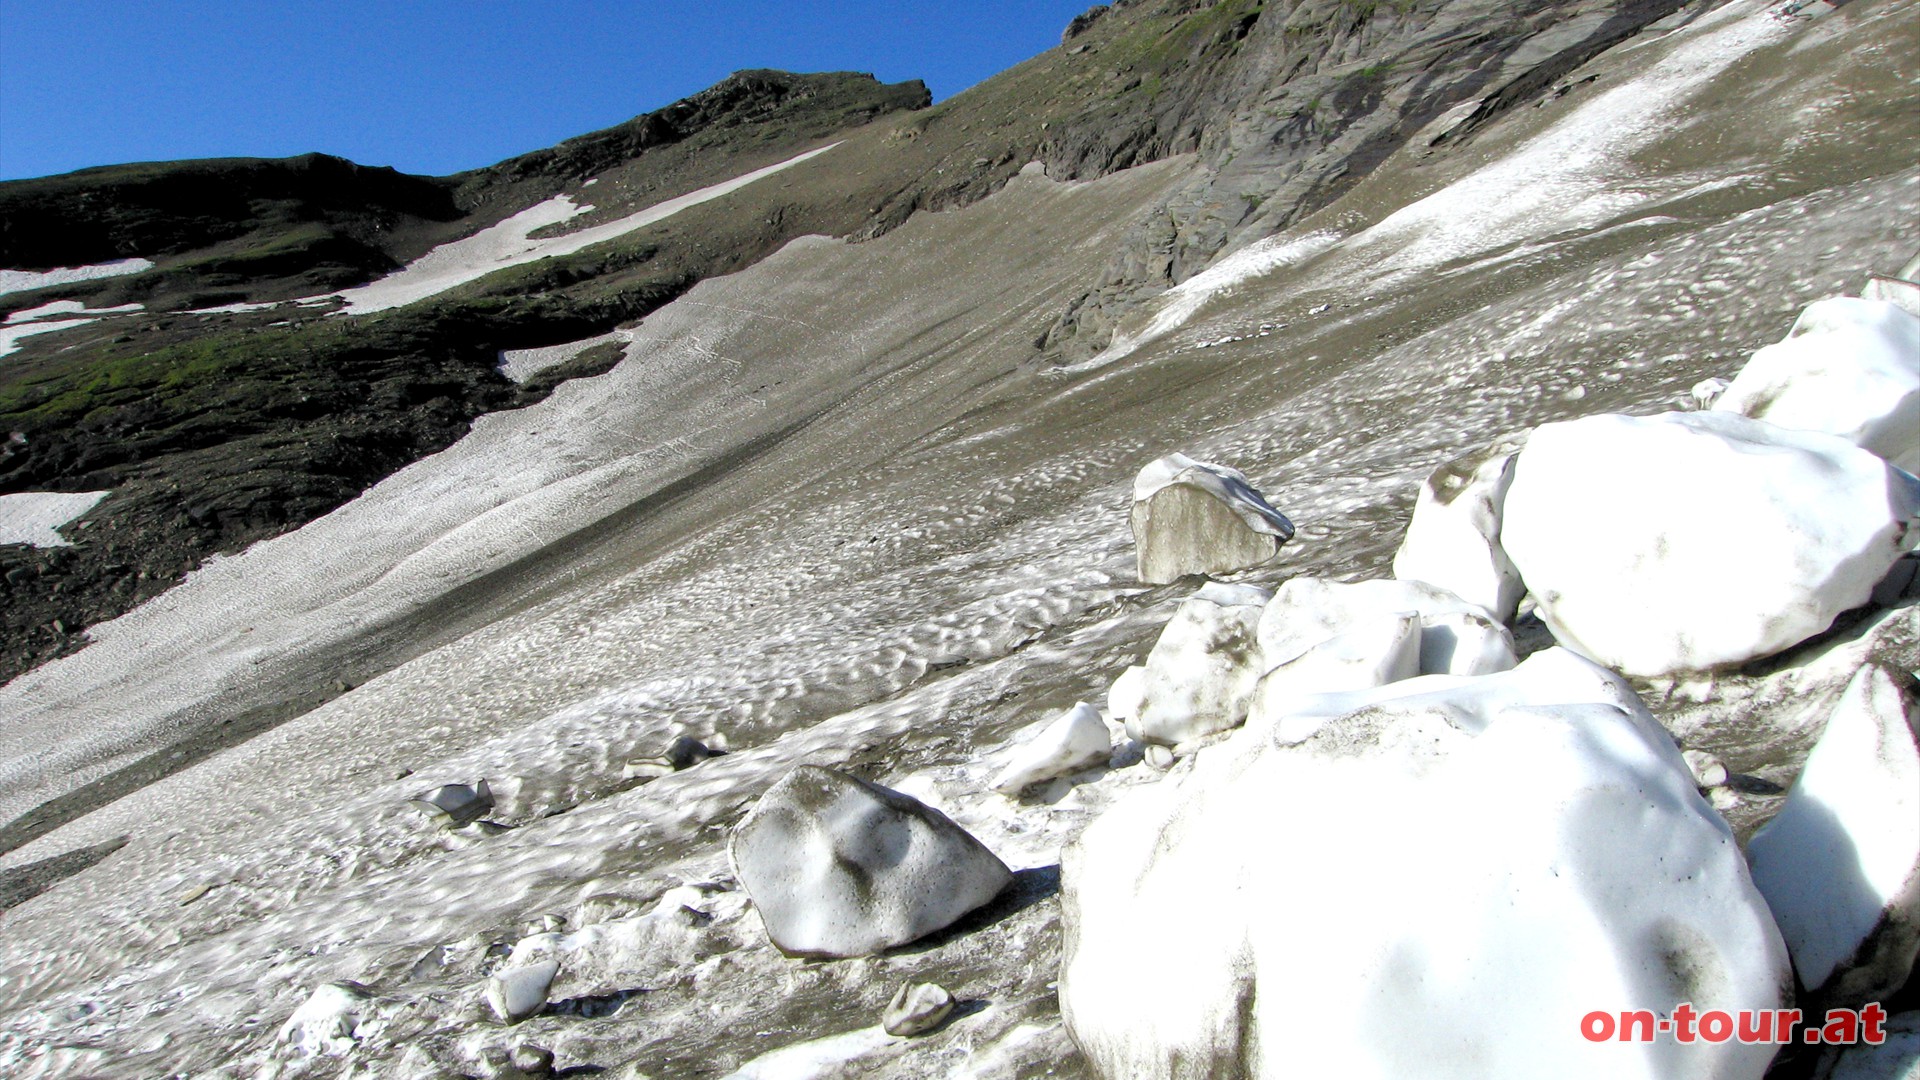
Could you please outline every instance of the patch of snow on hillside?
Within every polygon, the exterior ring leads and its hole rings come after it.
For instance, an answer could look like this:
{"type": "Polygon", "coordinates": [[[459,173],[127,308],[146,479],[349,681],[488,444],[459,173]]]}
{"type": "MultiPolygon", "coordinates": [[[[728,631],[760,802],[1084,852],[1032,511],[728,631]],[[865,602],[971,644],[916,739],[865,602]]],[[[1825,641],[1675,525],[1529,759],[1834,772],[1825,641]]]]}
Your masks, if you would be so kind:
{"type": "Polygon", "coordinates": [[[84,313],[95,316],[136,312],[144,309],[144,304],[134,303],[106,308],[88,309],[82,301],[60,300],[14,312],[7,317],[5,325],[12,325],[44,319],[54,316],[84,313]]]}
{"type": "Polygon", "coordinates": [[[1395,279],[1520,241],[1538,239],[1568,230],[1593,228],[1654,200],[1674,194],[1639,173],[1630,160],[1636,152],[1674,133],[1677,111],[1694,94],[1748,54],[1789,32],[1775,20],[1753,17],[1752,5],[1736,4],[1702,18],[1695,29],[1699,36],[1677,47],[1647,71],[1592,99],[1511,153],[1391,215],[1352,238],[1349,248],[1400,247],[1377,265],[1395,279]]]}
{"type": "Polygon", "coordinates": [[[1142,346],[1183,325],[1211,299],[1230,292],[1244,282],[1305,261],[1335,246],[1342,237],[1331,231],[1315,231],[1299,237],[1279,236],[1266,238],[1228,256],[1202,272],[1173,287],[1154,301],[1152,317],[1140,331],[1118,333],[1110,346],[1094,358],[1067,370],[1088,370],[1124,358],[1142,346]]]}
{"type": "Polygon", "coordinates": [[[566,221],[594,209],[563,194],[529,208],[467,238],[439,246],[401,270],[369,284],[338,293],[345,302],[340,314],[365,314],[394,308],[432,297],[496,271],[552,257],[568,255],[667,218],[683,210],[713,200],[833,149],[837,142],[735,178],[667,200],[620,219],[560,236],[533,240],[531,233],[566,221]]]}
{"type": "Polygon", "coordinates": [[[632,331],[617,330],[593,337],[541,348],[501,351],[498,370],[514,383],[524,383],[534,375],[569,362],[594,347],[608,343],[629,344],[633,339],[632,331]]]}
{"type": "Polygon", "coordinates": [[[149,269],[155,265],[150,259],[132,258],[88,266],[61,268],[43,271],[0,269],[0,295],[33,290],[53,286],[138,273],[149,269]]]}
{"type": "Polygon", "coordinates": [[[108,495],[108,491],[77,493],[45,492],[26,492],[0,495],[0,545],[23,544],[42,548],[72,546],[56,530],[86,513],[108,495]]]}
{"type": "Polygon", "coordinates": [[[21,341],[28,337],[87,325],[98,320],[90,319],[69,319],[65,320],[47,320],[8,326],[0,326],[0,358],[9,355],[19,350],[21,341]]]}

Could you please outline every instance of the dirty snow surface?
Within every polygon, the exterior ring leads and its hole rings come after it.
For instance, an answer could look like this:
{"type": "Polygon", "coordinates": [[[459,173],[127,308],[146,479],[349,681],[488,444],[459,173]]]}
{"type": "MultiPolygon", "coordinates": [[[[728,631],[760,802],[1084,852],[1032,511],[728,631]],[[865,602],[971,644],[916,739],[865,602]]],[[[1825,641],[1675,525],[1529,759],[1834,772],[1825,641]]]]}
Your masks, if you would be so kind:
{"type": "Polygon", "coordinates": [[[346,302],[340,313],[365,315],[429,298],[493,272],[545,258],[567,255],[665,219],[685,209],[718,198],[833,149],[835,143],[668,200],[613,221],[556,236],[534,239],[531,233],[562,223],[593,209],[564,194],[553,197],[469,237],[437,247],[403,269],[371,283],[337,294],[346,302]]]}
{"type": "Polygon", "coordinates": [[[24,544],[42,548],[70,546],[70,542],[55,530],[79,518],[105,498],[111,492],[97,491],[80,493],[24,492],[0,495],[0,544],[24,544]]]}
{"type": "MultiPolygon", "coordinates": [[[[1142,659],[1191,585],[1138,585],[1126,514],[1134,474],[1172,449],[1241,469],[1299,529],[1278,560],[1236,579],[1269,588],[1298,573],[1342,579],[1385,574],[1420,484],[1437,464],[1532,425],[1594,412],[1658,412],[1783,334],[1803,305],[1906,263],[1920,214],[1911,77],[1901,42],[1920,38],[1917,5],[1853,4],[1781,31],[1756,3],[1736,3],[1602,59],[1602,85],[1650,103],[1648,139],[1552,176],[1562,202],[1499,215],[1440,252],[1431,210],[1376,225],[1452,184],[1499,185],[1512,155],[1542,154],[1582,97],[1527,110],[1476,147],[1415,169],[1405,159],[1204,288],[1139,314],[1111,354],[1073,371],[1036,363],[1030,342],[1100,273],[1122,235],[1197,167],[1181,158],[1070,186],[1028,173],[970,209],[918,216],[873,242],[803,239],[737,276],[706,281],[635,329],[622,363],[528,408],[482,417],[468,437],[303,529],[211,563],[173,590],[90,633],[91,645],[0,687],[0,821],[53,812],[297,692],[342,684],[313,710],[50,829],[0,858],[7,869],[128,837],[127,845],[0,916],[0,1072],[8,1076],[417,1077],[483,1073],[482,1055],[530,1042],[613,1076],[1085,1076],[1057,1009],[1060,850],[1098,810],[1164,774],[1127,755],[1010,798],[989,789],[1021,743],[1142,659]],[[930,940],[874,958],[804,963],[773,950],[727,863],[726,836],[760,794],[797,764],[838,766],[935,805],[1015,870],[1003,899],[930,940]],[[565,950],[545,1011],[509,1029],[485,1001],[491,975],[540,948],[565,950]],[[880,1011],[904,980],[938,981],[960,1001],[945,1027],[911,1040],[878,1034],[880,1011]],[[448,830],[407,800],[484,777],[495,798],[489,822],[448,830]],[[681,734],[730,751],[653,780],[644,766],[681,734]],[[328,983],[342,1005],[283,1043],[275,1034],[328,983]],[[1692,160],[1689,123],[1713,125],[1727,161],[1692,160]]],[[[502,244],[357,291],[361,311],[408,301],[530,244],[531,218],[502,227],[502,244]]]]}

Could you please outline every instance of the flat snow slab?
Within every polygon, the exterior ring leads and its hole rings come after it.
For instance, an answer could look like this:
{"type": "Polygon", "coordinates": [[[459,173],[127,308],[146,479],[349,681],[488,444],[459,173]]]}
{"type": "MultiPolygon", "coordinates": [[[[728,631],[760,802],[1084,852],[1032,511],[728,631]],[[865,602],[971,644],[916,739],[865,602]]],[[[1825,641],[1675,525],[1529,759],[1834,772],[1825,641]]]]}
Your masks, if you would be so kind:
{"type": "Polygon", "coordinates": [[[10,269],[0,270],[0,295],[34,290],[51,286],[139,273],[155,265],[150,259],[134,258],[87,266],[55,269],[43,271],[17,270],[10,269]]]}

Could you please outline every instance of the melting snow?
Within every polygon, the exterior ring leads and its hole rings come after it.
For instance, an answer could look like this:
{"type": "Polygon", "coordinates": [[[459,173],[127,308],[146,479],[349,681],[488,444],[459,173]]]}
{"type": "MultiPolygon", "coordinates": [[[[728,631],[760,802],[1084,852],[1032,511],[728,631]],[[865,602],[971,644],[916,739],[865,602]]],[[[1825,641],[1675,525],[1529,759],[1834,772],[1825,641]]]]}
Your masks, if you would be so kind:
{"type": "Polygon", "coordinates": [[[532,239],[530,234],[592,210],[563,194],[529,208],[467,238],[437,247],[400,271],[376,281],[338,294],[345,302],[342,314],[365,314],[402,306],[439,294],[494,272],[546,258],[568,255],[667,218],[683,210],[724,196],[752,183],[832,150],[837,142],[735,178],[673,198],[617,220],[555,237],[532,239]]]}
{"type": "Polygon", "coordinates": [[[40,548],[72,546],[56,529],[84,515],[108,495],[108,491],[78,493],[30,492],[0,495],[0,544],[25,544],[40,548]]]}
{"type": "Polygon", "coordinates": [[[88,266],[55,269],[44,271],[14,270],[0,270],[0,295],[34,290],[51,286],[139,273],[156,265],[150,260],[139,257],[88,266]]]}

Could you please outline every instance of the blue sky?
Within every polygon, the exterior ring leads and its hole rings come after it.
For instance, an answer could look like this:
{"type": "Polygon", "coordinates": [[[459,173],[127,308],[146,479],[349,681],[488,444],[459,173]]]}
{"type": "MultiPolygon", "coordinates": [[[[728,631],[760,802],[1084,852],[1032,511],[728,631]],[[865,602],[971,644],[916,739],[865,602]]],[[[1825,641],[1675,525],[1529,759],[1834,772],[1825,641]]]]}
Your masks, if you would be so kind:
{"type": "Polygon", "coordinates": [[[121,162],[219,156],[284,156],[316,150],[418,173],[441,174],[477,167],[629,118],[695,92],[744,67],[868,71],[889,82],[920,77],[941,99],[1056,44],[1066,22],[1094,0],[985,0],[981,2],[684,2],[680,0],[325,0],[0,0],[0,180],[121,162]]]}

